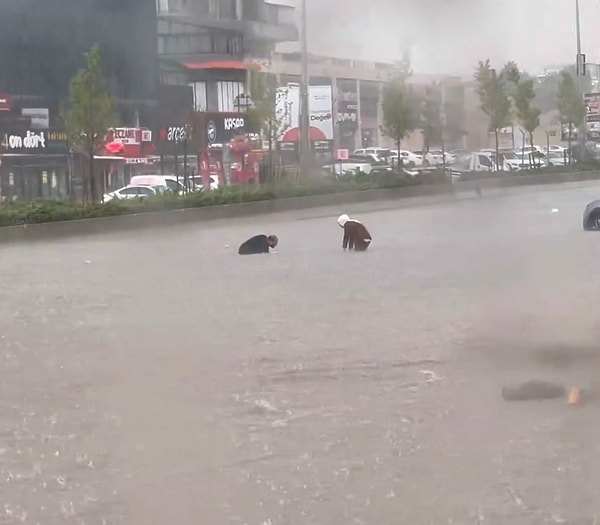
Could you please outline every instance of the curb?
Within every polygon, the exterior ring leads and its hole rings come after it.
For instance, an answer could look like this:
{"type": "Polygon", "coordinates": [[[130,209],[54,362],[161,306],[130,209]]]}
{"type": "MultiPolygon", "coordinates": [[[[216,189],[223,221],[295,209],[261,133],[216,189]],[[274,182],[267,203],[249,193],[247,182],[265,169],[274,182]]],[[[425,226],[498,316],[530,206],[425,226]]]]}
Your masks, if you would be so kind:
{"type": "Polygon", "coordinates": [[[484,192],[492,190],[495,194],[505,188],[589,181],[600,179],[600,171],[560,173],[497,177],[493,179],[463,182],[457,182],[452,185],[437,185],[371,190],[279,199],[273,200],[137,214],[101,218],[5,227],[0,228],[0,243],[48,240],[66,237],[84,236],[107,233],[164,228],[191,223],[227,219],[330,206],[353,204],[372,201],[389,201],[419,197],[433,197],[440,201],[446,201],[471,197],[478,189],[484,192]]]}

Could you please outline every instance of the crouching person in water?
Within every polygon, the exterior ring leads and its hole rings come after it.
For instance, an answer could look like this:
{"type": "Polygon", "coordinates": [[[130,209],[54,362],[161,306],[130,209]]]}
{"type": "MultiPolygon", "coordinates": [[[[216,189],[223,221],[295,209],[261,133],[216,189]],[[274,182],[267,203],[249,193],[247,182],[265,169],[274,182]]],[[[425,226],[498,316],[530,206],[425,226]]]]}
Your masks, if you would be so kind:
{"type": "Polygon", "coordinates": [[[372,236],[363,224],[359,221],[352,219],[347,215],[343,213],[337,220],[338,224],[344,230],[343,243],[343,249],[347,249],[359,251],[365,251],[370,245],[372,241],[372,236]]]}
{"type": "Polygon", "coordinates": [[[270,235],[268,236],[263,234],[261,235],[257,235],[247,240],[239,247],[238,254],[243,255],[269,253],[271,248],[275,248],[278,243],[278,237],[275,235],[270,235]]]}

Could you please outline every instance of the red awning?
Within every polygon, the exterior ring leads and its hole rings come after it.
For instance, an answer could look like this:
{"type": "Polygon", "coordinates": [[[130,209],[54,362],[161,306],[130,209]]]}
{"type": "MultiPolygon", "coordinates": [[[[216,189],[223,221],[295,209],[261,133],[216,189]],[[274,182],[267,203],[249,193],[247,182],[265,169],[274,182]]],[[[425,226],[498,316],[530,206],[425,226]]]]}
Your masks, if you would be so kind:
{"type": "Polygon", "coordinates": [[[196,70],[217,69],[242,70],[260,70],[260,65],[238,61],[209,61],[211,62],[189,63],[185,63],[184,66],[188,69],[196,70]]]}
{"type": "MultiPolygon", "coordinates": [[[[323,132],[319,129],[315,127],[311,126],[309,130],[310,141],[324,141],[328,139],[323,132]]],[[[292,128],[286,132],[282,139],[283,142],[298,142],[300,133],[298,128],[292,128]]]]}

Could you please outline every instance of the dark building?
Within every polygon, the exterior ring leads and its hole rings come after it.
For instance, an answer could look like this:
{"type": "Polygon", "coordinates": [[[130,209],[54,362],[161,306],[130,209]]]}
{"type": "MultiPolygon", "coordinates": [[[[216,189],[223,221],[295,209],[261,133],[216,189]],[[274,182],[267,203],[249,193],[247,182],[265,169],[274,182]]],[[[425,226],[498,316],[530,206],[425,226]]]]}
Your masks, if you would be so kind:
{"type": "Polygon", "coordinates": [[[239,95],[246,95],[248,70],[259,69],[260,60],[269,60],[276,44],[281,42],[298,40],[298,30],[295,24],[293,3],[288,0],[158,0],[158,19],[159,55],[161,59],[161,83],[169,85],[192,85],[195,111],[222,112],[244,112],[244,98],[239,95]]]}
{"type": "Polygon", "coordinates": [[[116,100],[122,125],[137,125],[138,119],[142,125],[153,127],[158,101],[158,78],[156,0],[0,0],[0,93],[10,95],[13,117],[21,114],[21,108],[47,108],[49,112],[50,126],[56,126],[61,105],[68,99],[70,78],[86,64],[86,54],[95,42],[100,45],[103,69],[111,91],[116,100]]]}

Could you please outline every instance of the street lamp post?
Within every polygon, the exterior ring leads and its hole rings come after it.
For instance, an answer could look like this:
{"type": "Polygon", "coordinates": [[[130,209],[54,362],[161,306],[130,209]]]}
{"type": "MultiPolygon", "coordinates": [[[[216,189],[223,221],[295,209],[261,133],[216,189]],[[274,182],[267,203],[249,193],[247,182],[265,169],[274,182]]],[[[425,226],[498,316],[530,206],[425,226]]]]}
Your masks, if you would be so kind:
{"type": "Polygon", "coordinates": [[[301,65],[300,100],[300,116],[299,129],[300,133],[299,142],[300,166],[302,175],[306,175],[310,167],[311,157],[309,102],[309,85],[308,62],[307,29],[307,13],[306,0],[302,0],[301,10],[301,54],[302,58],[301,65]]]}
{"type": "MultiPolygon", "coordinates": [[[[576,44],[577,48],[576,67],[576,73],[577,77],[579,94],[582,101],[584,97],[583,78],[585,74],[585,57],[581,51],[581,40],[580,19],[579,0],[575,0],[576,20],[576,44]]],[[[585,118],[583,122],[580,123],[579,131],[580,147],[580,156],[582,161],[584,156],[586,139],[585,118]]]]}

